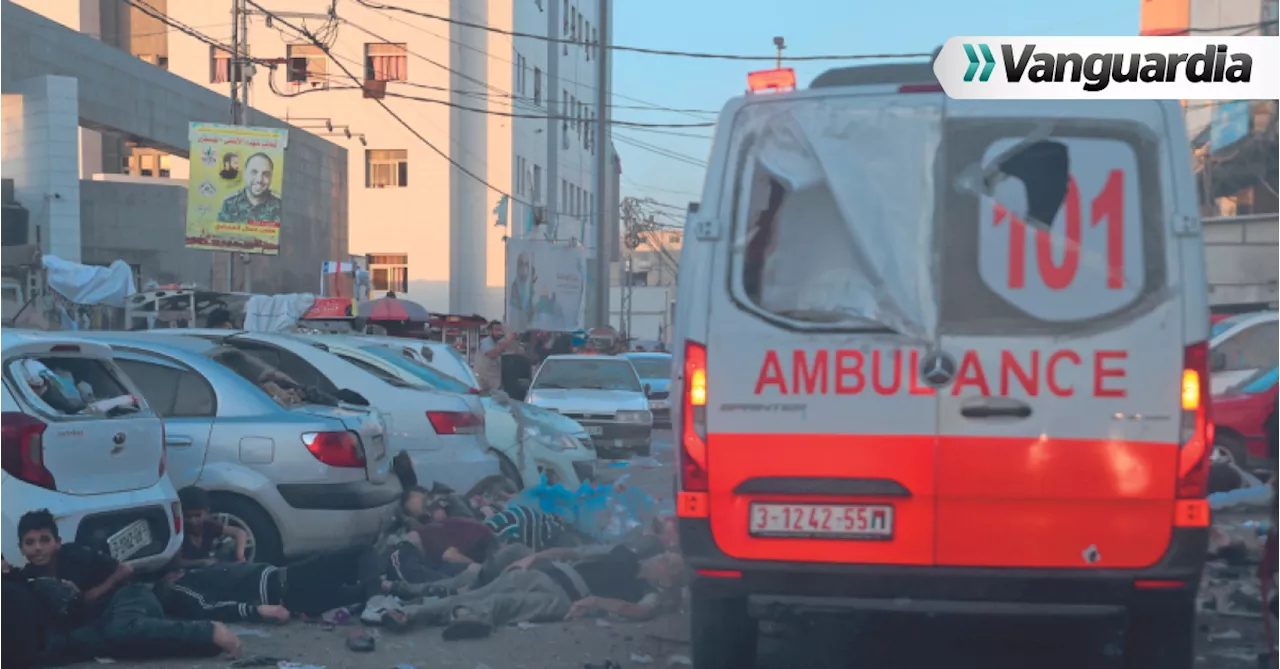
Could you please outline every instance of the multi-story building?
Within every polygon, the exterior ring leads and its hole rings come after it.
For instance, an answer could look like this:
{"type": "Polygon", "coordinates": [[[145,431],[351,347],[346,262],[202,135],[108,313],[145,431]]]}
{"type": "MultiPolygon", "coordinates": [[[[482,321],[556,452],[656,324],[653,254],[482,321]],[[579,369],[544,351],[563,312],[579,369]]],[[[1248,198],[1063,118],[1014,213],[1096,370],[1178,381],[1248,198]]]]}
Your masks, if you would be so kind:
{"type": "MultiPolygon", "coordinates": [[[[276,68],[249,67],[249,106],[348,147],[350,253],[374,256],[370,266],[374,292],[395,291],[433,310],[503,316],[505,236],[535,236],[563,241],[582,240],[594,256],[595,142],[593,125],[599,31],[596,16],[599,0],[452,0],[429,5],[399,3],[437,18],[346,2],[337,5],[338,21],[326,16],[332,3],[320,0],[261,0],[260,4],[280,19],[273,19],[250,6],[244,41],[252,58],[276,60],[276,68]],[[514,37],[462,25],[458,22],[488,25],[501,30],[572,40],[570,45],[530,37],[514,37]],[[507,194],[508,227],[496,227],[496,209],[507,194]],[[326,45],[323,49],[285,23],[307,28],[326,45]]],[[[142,60],[224,94],[230,92],[233,76],[231,54],[133,9],[127,22],[131,52],[142,60]]],[[[147,1],[156,11],[223,44],[232,44],[231,2],[147,1]]],[[[120,170],[146,176],[186,177],[186,161],[107,136],[101,150],[105,156],[121,145],[120,170]]],[[[329,203],[287,201],[285,206],[324,207],[329,203]]],[[[308,169],[291,162],[287,169],[308,169]]]]}

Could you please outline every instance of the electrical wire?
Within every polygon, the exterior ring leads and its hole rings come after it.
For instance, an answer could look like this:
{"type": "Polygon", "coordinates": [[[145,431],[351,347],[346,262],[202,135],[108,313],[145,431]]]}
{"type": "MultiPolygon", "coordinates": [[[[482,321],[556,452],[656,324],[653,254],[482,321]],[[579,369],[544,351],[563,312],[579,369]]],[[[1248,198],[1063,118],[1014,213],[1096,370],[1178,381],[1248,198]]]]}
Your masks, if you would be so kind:
{"type": "Polygon", "coordinates": [[[683,154],[622,135],[616,135],[612,138],[617,142],[647,151],[694,167],[704,168],[708,165],[705,161],[683,154]]]}
{"type": "MultiPolygon", "coordinates": [[[[468,169],[434,144],[386,104],[384,100],[377,98],[372,98],[382,109],[422,143],[461,172],[496,193],[507,198],[509,202],[514,202],[533,207],[537,205],[512,195],[492,184],[487,180],[468,169]]],[[[336,63],[353,82],[361,85],[361,81],[332,54],[331,49],[323,44],[307,31],[291,23],[266,9],[255,0],[244,0],[260,11],[311,41],[336,63]]],[[[562,212],[552,212],[558,217],[562,212]]]]}
{"type": "MultiPolygon", "coordinates": [[[[420,32],[485,55],[489,58],[515,66],[515,62],[442,35],[383,11],[382,15],[388,19],[420,32]]],[[[718,116],[718,111],[710,110],[675,109],[612,91],[613,97],[639,103],[638,109],[676,113],[694,118],[699,118],[709,115],[713,117],[718,116]]],[[[529,108],[542,108],[541,104],[534,102],[528,97],[521,98],[488,83],[472,80],[495,92],[498,96],[522,101],[529,108]]],[[[384,42],[389,40],[347,19],[342,20],[356,29],[384,42]]],[[[407,53],[452,73],[457,73],[450,68],[429,58],[406,49],[407,53]]],[[[596,86],[572,80],[576,87],[595,92],[596,86]]],[[[517,51],[513,42],[509,41],[512,45],[513,51],[517,51]]],[[[458,72],[459,76],[467,77],[458,72]]],[[[616,108],[622,107],[610,105],[616,108]]]]}
{"type": "MultiPolygon", "coordinates": [[[[173,19],[145,0],[119,0],[122,2],[174,29],[218,49],[231,53],[233,49],[228,45],[217,40],[188,25],[173,19]]],[[[245,59],[251,62],[273,68],[273,63],[267,60],[245,56],[245,59]]]]}
{"type": "MultiPolygon", "coordinates": [[[[425,18],[508,36],[534,39],[546,42],[569,45],[588,44],[584,40],[556,38],[537,34],[506,30],[476,23],[454,19],[422,11],[391,5],[370,2],[366,0],[355,0],[360,4],[371,9],[400,12],[425,18]]],[[[752,61],[776,61],[780,58],[776,55],[762,56],[676,51],[616,45],[607,45],[603,48],[614,51],[705,59],[752,61]]],[[[860,60],[877,59],[896,59],[930,57],[932,53],[891,53],[885,54],[814,55],[808,56],[784,56],[780,60],[793,62],[812,61],[860,60]]],[[[602,45],[591,43],[598,48],[602,45]]]]}

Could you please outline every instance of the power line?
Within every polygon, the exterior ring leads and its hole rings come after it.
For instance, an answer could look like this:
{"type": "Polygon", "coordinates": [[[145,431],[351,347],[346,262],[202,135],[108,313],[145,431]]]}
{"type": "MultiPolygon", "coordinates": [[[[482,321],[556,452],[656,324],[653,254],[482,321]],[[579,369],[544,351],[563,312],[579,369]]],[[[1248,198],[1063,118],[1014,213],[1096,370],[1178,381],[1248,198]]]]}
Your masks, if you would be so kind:
{"type": "MultiPolygon", "coordinates": [[[[355,0],[367,8],[385,11],[395,11],[430,19],[514,37],[520,37],[561,44],[588,44],[585,40],[556,38],[537,34],[510,31],[481,24],[454,19],[426,12],[401,7],[370,2],[366,0],[355,0]]],[[[706,59],[757,61],[778,61],[778,55],[762,56],[690,52],[666,50],[616,45],[607,45],[603,48],[615,51],[706,59]]],[[[782,57],[782,60],[795,62],[806,61],[893,59],[931,57],[932,53],[895,53],[885,54],[827,55],[782,57]]]]}
{"type": "Polygon", "coordinates": [[[674,151],[625,136],[617,135],[614,139],[627,145],[631,146],[696,167],[704,168],[708,165],[705,161],[674,151]]]}
{"type": "MultiPolygon", "coordinates": [[[[209,36],[190,26],[171,18],[145,0],[119,0],[174,29],[209,45],[222,50],[228,53],[232,53],[233,49],[229,46],[209,36]]],[[[273,66],[269,61],[246,56],[245,60],[267,66],[273,66]]]]}
{"type": "MultiPolygon", "coordinates": [[[[511,201],[533,207],[537,205],[518,198],[495,186],[484,178],[474,173],[438,147],[414,128],[380,98],[372,99],[389,115],[426,146],[464,174],[496,193],[506,197],[511,201]]],[[[361,80],[342,64],[338,60],[332,53],[330,47],[326,46],[305,28],[300,28],[266,9],[255,0],[244,0],[266,15],[271,16],[276,21],[288,27],[309,40],[329,57],[334,59],[335,64],[353,81],[360,85],[361,80]]],[[[560,211],[554,213],[560,216],[560,211]]]]}

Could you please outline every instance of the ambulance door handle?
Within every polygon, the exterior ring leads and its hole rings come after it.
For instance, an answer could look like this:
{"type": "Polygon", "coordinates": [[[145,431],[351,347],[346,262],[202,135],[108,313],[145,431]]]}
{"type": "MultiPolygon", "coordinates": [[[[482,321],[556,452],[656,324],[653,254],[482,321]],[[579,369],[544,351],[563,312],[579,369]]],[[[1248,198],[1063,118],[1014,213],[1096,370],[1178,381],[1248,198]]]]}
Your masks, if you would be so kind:
{"type": "Polygon", "coordinates": [[[1008,398],[975,398],[964,403],[960,410],[961,416],[971,419],[1008,419],[1019,420],[1029,418],[1032,414],[1032,407],[1020,401],[1008,398]]]}

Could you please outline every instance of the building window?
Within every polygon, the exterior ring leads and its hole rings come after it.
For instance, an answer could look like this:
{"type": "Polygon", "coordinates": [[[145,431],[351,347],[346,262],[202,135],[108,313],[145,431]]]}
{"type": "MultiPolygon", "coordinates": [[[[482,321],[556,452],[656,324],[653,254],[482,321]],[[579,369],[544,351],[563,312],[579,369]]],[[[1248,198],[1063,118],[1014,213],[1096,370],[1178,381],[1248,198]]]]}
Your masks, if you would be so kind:
{"type": "Polygon", "coordinates": [[[158,176],[168,178],[171,174],[171,156],[167,154],[161,154],[159,157],[159,161],[158,176]]]}
{"type": "Polygon", "coordinates": [[[564,0],[564,6],[562,15],[563,17],[563,31],[565,36],[568,36],[570,31],[570,8],[568,0],[564,0]]]}
{"type": "Polygon", "coordinates": [[[517,54],[515,61],[516,70],[514,86],[518,95],[528,95],[527,76],[527,60],[524,56],[517,54]]]}
{"type": "Polygon", "coordinates": [[[574,39],[584,45],[586,41],[586,35],[583,29],[584,16],[580,13],[576,16],[576,28],[574,36],[574,39]]]}
{"type": "Polygon", "coordinates": [[[391,292],[404,293],[408,291],[408,254],[369,254],[367,257],[369,266],[372,289],[379,292],[391,292]]]}
{"type": "Polygon", "coordinates": [[[587,142],[588,148],[593,155],[595,154],[596,131],[596,115],[593,110],[590,114],[591,128],[587,135],[587,142]]]}
{"type": "Polygon", "coordinates": [[[168,69],[168,57],[154,54],[137,54],[138,58],[148,63],[166,70],[168,69]]]}
{"type": "Polygon", "coordinates": [[[226,83],[231,81],[231,53],[218,47],[210,46],[210,83],[226,83]]]}
{"type": "Polygon", "coordinates": [[[543,182],[542,169],[540,165],[535,164],[533,168],[533,196],[534,202],[541,202],[543,198],[543,190],[542,186],[543,182]]]}
{"type": "Polygon", "coordinates": [[[542,76],[540,68],[534,66],[534,79],[533,83],[534,87],[534,91],[533,96],[535,105],[541,106],[542,102],[542,76]]]}
{"type": "Polygon", "coordinates": [[[571,8],[570,33],[570,39],[576,41],[579,35],[580,17],[575,6],[571,8]]]}
{"type": "MultiPolygon", "coordinates": [[[[592,29],[590,38],[593,49],[599,49],[598,33],[598,29],[592,29]]],[[[597,50],[596,57],[600,55],[597,50]]]]}
{"type": "Polygon", "coordinates": [[[407,150],[366,150],[366,188],[400,188],[408,186],[408,177],[407,150]]]}
{"type": "Polygon", "coordinates": [[[389,43],[370,43],[365,45],[365,80],[390,81],[407,81],[407,46],[402,43],[397,44],[389,43]]]}
{"type": "Polygon", "coordinates": [[[586,55],[586,59],[590,62],[592,54],[592,45],[590,37],[592,30],[589,20],[585,25],[585,28],[583,32],[584,43],[586,55]]]}
{"type": "Polygon", "coordinates": [[[319,47],[309,44],[294,44],[287,47],[288,62],[287,81],[296,84],[308,83],[312,88],[327,88],[327,56],[319,47]]]}

